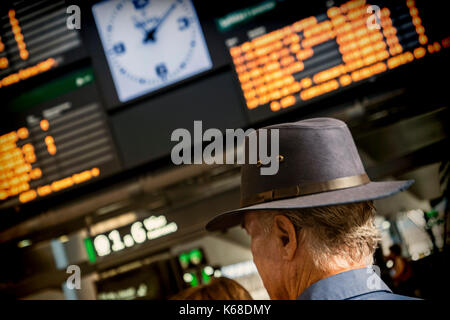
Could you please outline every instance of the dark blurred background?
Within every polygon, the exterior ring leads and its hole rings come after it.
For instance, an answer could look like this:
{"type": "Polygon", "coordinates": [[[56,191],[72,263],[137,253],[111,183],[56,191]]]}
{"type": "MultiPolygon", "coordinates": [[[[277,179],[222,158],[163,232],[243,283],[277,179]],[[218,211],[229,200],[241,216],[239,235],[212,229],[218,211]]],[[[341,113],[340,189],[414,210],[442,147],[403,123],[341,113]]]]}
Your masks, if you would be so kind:
{"type": "Polygon", "coordinates": [[[271,124],[323,116],[344,120],[350,127],[371,180],[414,179],[416,183],[407,191],[376,203],[378,211],[376,223],[383,237],[375,260],[385,281],[397,292],[428,299],[441,299],[449,296],[444,283],[448,283],[448,148],[448,110],[450,29],[444,2],[416,1],[332,1],[256,0],[224,1],[178,0],[108,0],[102,1],[8,0],[0,3],[0,297],[19,299],[166,299],[184,288],[210,282],[211,277],[226,276],[237,280],[257,299],[268,298],[252,260],[248,236],[239,228],[208,235],[203,225],[216,214],[239,206],[239,167],[235,165],[174,165],[170,159],[172,131],[181,127],[193,132],[194,120],[202,120],[203,129],[257,128],[271,124]],[[71,290],[66,286],[68,265],[80,266],[81,290],[71,290]]]}

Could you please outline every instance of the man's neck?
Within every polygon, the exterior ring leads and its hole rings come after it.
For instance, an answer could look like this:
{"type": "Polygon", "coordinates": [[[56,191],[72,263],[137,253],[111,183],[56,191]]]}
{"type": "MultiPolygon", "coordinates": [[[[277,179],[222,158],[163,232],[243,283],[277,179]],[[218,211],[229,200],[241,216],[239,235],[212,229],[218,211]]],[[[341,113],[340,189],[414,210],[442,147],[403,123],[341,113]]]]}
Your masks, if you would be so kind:
{"type": "MultiPolygon", "coordinates": [[[[336,268],[331,270],[325,271],[317,269],[312,261],[308,262],[304,260],[304,264],[303,262],[296,271],[296,275],[294,279],[297,279],[296,283],[292,287],[292,285],[287,284],[288,288],[289,299],[296,299],[309,287],[313,284],[321,280],[343,272],[361,268],[366,266],[362,264],[354,265],[344,268],[336,268]]],[[[291,284],[293,281],[291,277],[291,284]]]]}

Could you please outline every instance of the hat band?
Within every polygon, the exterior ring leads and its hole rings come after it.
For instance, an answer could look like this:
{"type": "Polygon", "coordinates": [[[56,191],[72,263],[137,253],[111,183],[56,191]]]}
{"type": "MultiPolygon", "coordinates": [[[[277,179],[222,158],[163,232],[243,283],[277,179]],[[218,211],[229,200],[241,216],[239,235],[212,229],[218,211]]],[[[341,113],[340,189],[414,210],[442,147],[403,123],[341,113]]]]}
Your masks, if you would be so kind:
{"type": "Polygon", "coordinates": [[[369,183],[370,180],[367,174],[362,174],[353,176],[343,177],[322,182],[305,184],[270,190],[246,197],[241,200],[241,207],[245,207],[256,204],[287,198],[318,193],[343,189],[363,185],[369,183]]]}

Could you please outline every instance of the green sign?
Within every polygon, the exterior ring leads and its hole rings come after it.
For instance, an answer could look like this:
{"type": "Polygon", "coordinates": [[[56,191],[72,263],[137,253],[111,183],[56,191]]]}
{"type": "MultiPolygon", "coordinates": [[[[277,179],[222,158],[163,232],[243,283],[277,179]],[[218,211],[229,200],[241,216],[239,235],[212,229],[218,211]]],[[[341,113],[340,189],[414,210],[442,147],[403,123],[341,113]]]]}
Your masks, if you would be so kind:
{"type": "Polygon", "coordinates": [[[187,252],[180,254],[178,258],[180,263],[183,268],[187,268],[191,262],[193,265],[197,265],[201,263],[203,259],[203,254],[201,250],[199,249],[194,249],[189,252],[187,252]]]}
{"type": "Polygon", "coordinates": [[[227,31],[235,26],[248,21],[259,15],[260,15],[274,9],[276,5],[276,1],[272,0],[268,0],[260,3],[251,7],[235,11],[215,20],[217,28],[221,32],[227,31]]]}
{"type": "Polygon", "coordinates": [[[60,78],[40,86],[22,94],[10,101],[9,106],[13,111],[19,112],[24,111],[41,103],[55,98],[89,84],[94,81],[94,75],[92,67],[88,67],[69,74],[60,78]]]}
{"type": "Polygon", "coordinates": [[[210,282],[211,280],[211,276],[206,273],[204,269],[202,269],[201,272],[202,280],[204,284],[206,284],[210,282]]]}
{"type": "Polygon", "coordinates": [[[430,210],[432,211],[425,212],[426,216],[430,219],[432,218],[436,218],[438,215],[438,211],[434,209],[430,210]]]}
{"type": "Polygon", "coordinates": [[[90,263],[94,263],[96,260],[96,256],[93,244],[91,239],[90,238],[86,238],[85,237],[84,242],[86,249],[87,255],[88,253],[88,258],[90,263]]]}
{"type": "Polygon", "coordinates": [[[199,285],[199,282],[196,274],[192,272],[191,271],[192,280],[190,282],[191,287],[195,287],[199,285]]]}

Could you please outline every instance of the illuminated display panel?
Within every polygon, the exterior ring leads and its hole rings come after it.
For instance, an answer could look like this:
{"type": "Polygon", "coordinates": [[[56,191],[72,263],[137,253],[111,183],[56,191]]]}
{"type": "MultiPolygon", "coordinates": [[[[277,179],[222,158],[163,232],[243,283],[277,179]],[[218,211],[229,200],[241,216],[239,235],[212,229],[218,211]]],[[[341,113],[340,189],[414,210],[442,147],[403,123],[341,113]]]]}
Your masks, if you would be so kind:
{"type": "Polygon", "coordinates": [[[106,233],[99,234],[92,238],[86,238],[85,243],[88,255],[91,261],[95,261],[95,257],[103,257],[122,250],[133,247],[140,244],[174,233],[178,230],[178,226],[174,221],[168,222],[166,217],[163,215],[158,216],[151,216],[141,221],[137,221],[129,225],[116,229],[111,230],[106,233]]]}
{"type": "Polygon", "coordinates": [[[102,173],[99,166],[114,158],[108,139],[104,137],[105,133],[104,123],[100,119],[99,107],[96,103],[71,112],[61,112],[66,108],[70,108],[69,104],[58,106],[58,116],[50,120],[43,118],[34,125],[20,128],[16,131],[9,132],[0,136],[0,200],[5,200],[12,197],[18,196],[20,203],[25,203],[40,197],[44,197],[50,194],[99,177],[102,173]],[[83,134],[93,127],[100,129],[88,134],[83,134]],[[91,159],[83,163],[83,159],[91,159]]]}
{"type": "Polygon", "coordinates": [[[331,8],[321,15],[308,17],[282,28],[231,47],[229,49],[245,99],[247,109],[251,115],[254,109],[265,108],[273,113],[288,108],[294,107],[320,96],[358,82],[437,52],[449,46],[450,38],[441,39],[432,42],[428,38],[417,8],[413,0],[408,0],[399,4],[395,8],[379,7],[379,28],[372,26],[373,22],[369,19],[370,15],[366,1],[356,0],[331,8]]]}
{"type": "Polygon", "coordinates": [[[66,25],[67,14],[65,0],[53,1],[44,0],[39,2],[25,1],[14,3],[0,16],[0,88],[4,88],[45,72],[56,67],[75,60],[84,55],[81,51],[81,41],[77,31],[68,29],[66,25]]]}
{"type": "Polygon", "coordinates": [[[26,120],[23,125],[15,130],[0,134],[0,208],[26,203],[99,178],[120,170],[115,149],[106,122],[105,115],[95,98],[96,94],[93,83],[93,76],[91,68],[59,79],[34,90],[43,96],[47,91],[54,94],[57,89],[66,94],[37,105],[31,103],[36,100],[34,91],[18,98],[18,105],[24,107],[28,101],[34,110],[26,113],[26,120]],[[77,89],[72,92],[67,92],[69,84],[77,89]]]}

